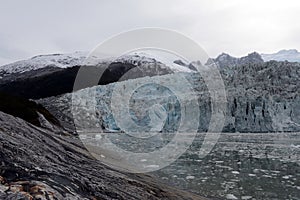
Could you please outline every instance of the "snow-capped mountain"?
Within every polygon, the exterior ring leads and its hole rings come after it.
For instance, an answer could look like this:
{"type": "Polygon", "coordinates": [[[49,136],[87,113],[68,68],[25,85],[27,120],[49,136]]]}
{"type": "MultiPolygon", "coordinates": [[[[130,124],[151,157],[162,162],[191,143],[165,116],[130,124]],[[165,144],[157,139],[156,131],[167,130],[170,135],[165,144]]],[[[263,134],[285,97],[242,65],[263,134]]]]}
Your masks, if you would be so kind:
{"type": "Polygon", "coordinates": [[[295,49],[291,49],[289,50],[282,50],[276,53],[272,54],[261,54],[262,57],[264,61],[268,61],[272,60],[279,61],[287,61],[285,60],[292,62],[300,62],[300,52],[299,52],[295,49]]]}
{"type": "Polygon", "coordinates": [[[0,78],[1,78],[10,74],[22,73],[39,69],[47,67],[66,68],[75,66],[79,66],[83,64],[93,65],[97,65],[106,62],[116,62],[129,63],[138,66],[150,64],[155,64],[161,66],[159,67],[168,68],[174,72],[192,72],[189,68],[179,65],[174,62],[178,57],[167,54],[163,52],[149,51],[141,51],[124,55],[116,59],[112,58],[103,59],[99,59],[95,57],[91,57],[87,60],[86,60],[88,53],[86,52],[78,52],[66,54],[57,54],[41,55],[33,57],[27,60],[23,60],[8,64],[0,67],[0,78]]]}
{"type": "Polygon", "coordinates": [[[276,53],[272,54],[260,54],[256,52],[251,53],[246,56],[238,58],[225,53],[220,54],[217,58],[208,60],[208,64],[213,61],[214,62],[221,68],[229,66],[235,66],[247,64],[252,63],[258,63],[267,62],[272,60],[279,61],[300,62],[300,51],[299,53],[296,49],[293,49],[289,50],[282,50],[276,53]]]}
{"type": "Polygon", "coordinates": [[[74,82],[77,76],[78,71],[82,66],[92,73],[98,72],[104,69],[103,74],[100,78],[99,82],[94,84],[104,85],[110,83],[149,76],[151,77],[180,72],[194,72],[188,66],[184,66],[174,63],[174,60],[179,58],[176,56],[168,55],[161,52],[155,52],[151,51],[143,52],[140,51],[126,54],[117,58],[106,57],[96,56],[89,56],[89,59],[86,59],[88,53],[78,52],[71,54],[57,54],[36,56],[30,59],[16,62],[0,67],[0,91],[19,96],[32,99],[59,95],[73,91],[74,82]]]}
{"type": "Polygon", "coordinates": [[[8,64],[0,67],[0,77],[2,77],[8,75],[8,74],[21,73],[28,71],[30,71],[40,69],[46,67],[52,67],[65,68],[80,65],[85,58],[86,57],[86,53],[80,52],[74,52],[76,53],[64,54],[58,54],[40,55],[30,58],[32,59],[18,61],[13,63],[8,64]]]}
{"type": "Polygon", "coordinates": [[[130,54],[128,55],[130,56],[121,57],[121,60],[125,58],[125,60],[132,60],[136,62],[144,61],[149,62],[155,62],[162,63],[169,67],[169,68],[175,72],[193,72],[187,67],[186,67],[189,63],[186,62],[181,59],[176,55],[164,51],[156,50],[152,50],[148,49],[150,50],[144,50],[130,54]],[[178,60],[179,58],[184,64],[185,65],[179,64],[178,64],[174,61],[178,60]]]}

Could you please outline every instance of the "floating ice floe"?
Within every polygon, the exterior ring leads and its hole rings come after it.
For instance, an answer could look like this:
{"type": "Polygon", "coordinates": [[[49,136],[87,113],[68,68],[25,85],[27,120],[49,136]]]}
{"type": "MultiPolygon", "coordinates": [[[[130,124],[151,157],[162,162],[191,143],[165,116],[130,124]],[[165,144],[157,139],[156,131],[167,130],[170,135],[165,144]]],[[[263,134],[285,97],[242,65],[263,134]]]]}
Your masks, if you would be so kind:
{"type": "Polygon", "coordinates": [[[189,175],[185,178],[188,180],[196,179],[195,178],[195,176],[189,175]]]}
{"type": "Polygon", "coordinates": [[[284,179],[289,179],[291,177],[288,175],[281,177],[284,179]]]}
{"type": "Polygon", "coordinates": [[[159,168],[159,165],[147,165],[146,168],[159,168]]]}
{"type": "Polygon", "coordinates": [[[254,198],[251,196],[242,196],[241,199],[244,200],[248,200],[254,198]]]}
{"type": "Polygon", "coordinates": [[[226,199],[233,200],[237,200],[238,199],[235,195],[231,194],[227,194],[226,197],[226,199]]]}

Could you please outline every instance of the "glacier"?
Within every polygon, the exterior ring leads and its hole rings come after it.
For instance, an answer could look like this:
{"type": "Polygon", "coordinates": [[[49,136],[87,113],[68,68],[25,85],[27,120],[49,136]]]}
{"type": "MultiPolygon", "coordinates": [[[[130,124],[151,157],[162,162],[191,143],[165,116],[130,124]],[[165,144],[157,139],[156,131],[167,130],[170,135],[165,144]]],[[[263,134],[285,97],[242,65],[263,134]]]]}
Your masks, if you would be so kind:
{"type": "MultiPolygon", "coordinates": [[[[299,95],[300,83],[299,81],[300,67],[298,63],[289,63],[273,61],[259,64],[233,67],[226,67],[220,71],[224,82],[227,95],[227,110],[225,114],[225,124],[223,130],[225,132],[291,132],[300,130],[300,108],[300,99],[299,95]]],[[[113,114],[110,106],[111,102],[112,92],[115,85],[121,83],[113,83],[106,85],[98,86],[84,89],[75,93],[75,95],[83,95],[80,99],[87,99],[92,96],[93,92],[97,91],[97,95],[94,101],[86,102],[82,102],[84,110],[78,111],[77,116],[82,117],[82,120],[93,117],[97,118],[97,126],[104,130],[120,130],[115,122],[113,114]]],[[[196,73],[179,73],[183,75],[191,85],[193,91],[197,96],[198,105],[200,112],[198,127],[198,132],[206,132],[209,124],[211,116],[211,100],[209,92],[201,75],[196,73]]],[[[136,118],[136,122],[146,125],[149,121],[149,113],[145,112],[148,107],[142,104],[138,105],[137,102],[161,102],[160,97],[164,96],[164,90],[158,90],[157,91],[155,86],[147,89],[148,93],[140,93],[140,97],[133,95],[131,101],[132,102],[136,101],[135,112],[141,116],[136,118]]],[[[66,119],[70,114],[70,110],[66,109],[71,103],[71,98],[72,94],[67,94],[59,97],[39,100],[49,109],[54,106],[58,107],[63,111],[58,115],[63,115],[66,119]]],[[[183,109],[180,105],[173,102],[171,107],[164,105],[164,108],[168,114],[164,131],[174,131],[178,125],[178,121],[180,118],[180,110],[183,109]]],[[[156,80],[165,76],[169,77],[170,81],[175,80],[178,73],[161,76],[157,76],[156,80]]],[[[139,78],[141,82],[146,81],[147,77],[139,78]]],[[[132,82],[135,80],[126,80],[125,85],[132,82]]]]}

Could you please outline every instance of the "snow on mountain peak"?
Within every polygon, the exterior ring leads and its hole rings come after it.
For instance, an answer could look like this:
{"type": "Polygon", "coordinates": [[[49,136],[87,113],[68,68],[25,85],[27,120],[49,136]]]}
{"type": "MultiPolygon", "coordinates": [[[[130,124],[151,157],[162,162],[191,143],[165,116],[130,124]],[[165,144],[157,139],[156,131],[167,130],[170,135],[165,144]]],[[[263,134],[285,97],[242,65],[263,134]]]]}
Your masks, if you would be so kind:
{"type": "Polygon", "coordinates": [[[272,60],[279,61],[287,61],[285,60],[292,62],[300,62],[300,52],[299,52],[295,49],[290,49],[288,50],[281,50],[276,53],[272,54],[261,54],[262,57],[264,61],[268,61],[272,60]]]}
{"type": "Polygon", "coordinates": [[[76,53],[62,54],[58,54],[40,55],[32,57],[31,59],[18,61],[13,63],[8,64],[0,67],[0,72],[3,74],[21,73],[42,68],[49,66],[57,67],[61,68],[65,68],[74,66],[79,65],[82,63],[86,56],[86,53],[82,52],[74,52],[76,53]]]}
{"type": "Polygon", "coordinates": [[[9,74],[18,73],[23,73],[27,71],[30,71],[52,66],[60,68],[66,68],[81,65],[96,65],[101,63],[110,62],[127,62],[131,63],[135,65],[140,64],[152,63],[156,62],[159,64],[163,64],[170,68],[173,72],[191,72],[191,70],[185,66],[179,65],[173,62],[179,57],[161,52],[152,51],[144,50],[146,51],[141,51],[127,54],[115,59],[114,58],[100,59],[94,56],[90,56],[87,60],[88,52],[78,52],[66,54],[57,54],[41,55],[35,56],[27,60],[23,60],[8,64],[0,67],[0,78],[5,76],[9,74]]]}
{"type": "Polygon", "coordinates": [[[128,57],[126,58],[130,57],[130,59],[135,58],[135,59],[144,61],[149,62],[157,62],[165,65],[175,72],[193,72],[192,70],[187,67],[185,67],[189,64],[182,58],[172,53],[165,51],[161,50],[157,50],[148,49],[144,50],[136,51],[125,56],[125,58],[128,57]],[[179,63],[174,61],[178,60],[180,59],[182,63],[184,63],[186,66],[185,66],[178,64],[179,63]]]}

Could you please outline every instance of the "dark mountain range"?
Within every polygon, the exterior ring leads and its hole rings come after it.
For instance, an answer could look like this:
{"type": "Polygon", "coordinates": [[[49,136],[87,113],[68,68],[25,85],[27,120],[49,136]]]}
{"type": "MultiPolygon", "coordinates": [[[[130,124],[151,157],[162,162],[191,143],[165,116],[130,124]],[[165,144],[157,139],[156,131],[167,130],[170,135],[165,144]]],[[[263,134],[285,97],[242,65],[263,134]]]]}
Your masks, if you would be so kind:
{"type": "Polygon", "coordinates": [[[233,57],[228,54],[224,53],[223,53],[216,58],[209,61],[209,63],[213,61],[221,68],[231,66],[237,66],[241,65],[252,64],[263,63],[264,61],[261,56],[261,55],[255,52],[251,53],[246,56],[239,58],[233,57]]]}

